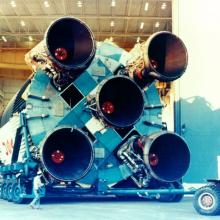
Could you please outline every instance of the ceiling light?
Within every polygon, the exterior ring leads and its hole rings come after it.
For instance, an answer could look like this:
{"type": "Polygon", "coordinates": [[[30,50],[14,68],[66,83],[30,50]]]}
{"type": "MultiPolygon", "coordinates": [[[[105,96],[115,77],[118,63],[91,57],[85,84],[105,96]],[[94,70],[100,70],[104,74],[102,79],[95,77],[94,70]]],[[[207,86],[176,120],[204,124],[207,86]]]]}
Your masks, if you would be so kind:
{"type": "Polygon", "coordinates": [[[140,41],[140,37],[137,37],[137,38],[136,42],[139,43],[140,41]]]}
{"type": "Polygon", "coordinates": [[[111,21],[110,26],[113,27],[114,27],[115,23],[114,25],[114,21],[111,21]]]}
{"type": "Polygon", "coordinates": [[[157,29],[160,25],[160,23],[158,22],[157,23],[156,21],[155,26],[157,29]]]}
{"type": "Polygon", "coordinates": [[[161,8],[163,10],[165,10],[167,6],[167,4],[166,3],[162,3],[161,8]]]}
{"type": "Polygon", "coordinates": [[[29,36],[28,40],[29,38],[29,41],[33,41],[33,40],[32,36],[29,36]]]}
{"type": "Polygon", "coordinates": [[[112,0],[111,5],[113,7],[117,6],[116,5],[116,1],[114,0],[112,0]]]}
{"type": "Polygon", "coordinates": [[[25,25],[25,23],[22,19],[20,23],[23,28],[25,25]]]}
{"type": "Polygon", "coordinates": [[[2,36],[2,40],[5,42],[7,42],[7,38],[6,40],[5,36],[2,36]]]}
{"type": "Polygon", "coordinates": [[[141,22],[140,27],[140,29],[143,29],[144,25],[144,22],[141,22]]]}
{"type": "Polygon", "coordinates": [[[148,11],[149,3],[147,1],[145,4],[144,10],[147,11],[148,11]]]}
{"type": "Polygon", "coordinates": [[[78,1],[77,4],[78,7],[82,7],[82,2],[80,1],[78,1]]]}
{"type": "Polygon", "coordinates": [[[16,7],[16,2],[15,1],[11,1],[10,3],[12,7],[16,7]]]}
{"type": "Polygon", "coordinates": [[[44,6],[47,8],[51,7],[50,6],[48,1],[44,1],[44,6]]]}

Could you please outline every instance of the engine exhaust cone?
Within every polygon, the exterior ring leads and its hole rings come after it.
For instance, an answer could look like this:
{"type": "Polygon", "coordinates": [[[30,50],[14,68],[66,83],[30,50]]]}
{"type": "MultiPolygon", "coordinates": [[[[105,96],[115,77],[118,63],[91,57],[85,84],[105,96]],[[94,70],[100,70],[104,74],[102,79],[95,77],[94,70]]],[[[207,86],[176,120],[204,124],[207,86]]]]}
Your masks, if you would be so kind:
{"type": "Polygon", "coordinates": [[[183,138],[178,135],[174,133],[162,131],[162,132],[155,133],[149,136],[140,138],[143,144],[144,142],[144,160],[150,171],[152,176],[157,179],[162,181],[171,182],[178,180],[185,174],[188,169],[190,161],[190,153],[187,145],[183,138]]]}
{"type": "Polygon", "coordinates": [[[59,180],[64,181],[75,181],[80,179],[88,173],[93,163],[94,158],[94,154],[92,144],[88,137],[80,130],[75,128],[67,127],[59,127],[54,131],[49,134],[45,139],[42,145],[41,150],[41,158],[43,165],[50,175],[59,180]]]}
{"type": "Polygon", "coordinates": [[[46,43],[46,51],[49,56],[53,62],[57,64],[57,66],[66,70],[83,70],[87,68],[95,55],[95,42],[94,37],[89,27],[82,21],[72,17],[63,17],[53,22],[49,27],[45,35],[46,43]]]}
{"type": "Polygon", "coordinates": [[[161,81],[172,81],[177,79],[181,77],[185,70],[187,66],[188,59],[187,50],[182,40],[170,32],[162,31],[163,32],[158,32],[154,34],[147,40],[146,45],[146,50],[144,59],[146,68],[143,74],[149,75],[153,78],[157,79],[161,81]]]}
{"type": "Polygon", "coordinates": [[[102,82],[98,90],[96,98],[96,103],[99,116],[108,124],[114,127],[119,128],[123,128],[131,126],[137,122],[140,118],[143,112],[144,108],[144,99],[142,91],[139,87],[134,81],[129,78],[125,76],[113,76],[102,82]]]}

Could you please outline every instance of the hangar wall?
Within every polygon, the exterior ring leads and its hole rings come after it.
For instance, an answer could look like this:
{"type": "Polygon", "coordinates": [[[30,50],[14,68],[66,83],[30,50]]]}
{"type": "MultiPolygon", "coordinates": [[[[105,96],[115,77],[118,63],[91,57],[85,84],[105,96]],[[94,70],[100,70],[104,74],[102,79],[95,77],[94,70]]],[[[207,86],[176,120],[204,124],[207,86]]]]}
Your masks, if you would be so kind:
{"type": "Polygon", "coordinates": [[[25,53],[29,50],[26,49],[18,48],[11,49],[7,48],[1,48],[0,51],[0,114],[4,108],[15,93],[19,90],[21,86],[30,74],[31,72],[28,68],[24,61],[24,57],[25,53]]]}
{"type": "Polygon", "coordinates": [[[3,85],[3,80],[0,80],[0,113],[1,113],[3,106],[3,102],[4,98],[3,87],[2,89],[3,85]]]}
{"type": "Polygon", "coordinates": [[[24,82],[24,80],[6,79],[4,79],[0,78],[0,114],[6,106],[7,104],[15,94],[20,89],[24,82]]]}
{"type": "Polygon", "coordinates": [[[188,50],[188,67],[186,72],[182,78],[175,84],[176,97],[175,98],[175,130],[185,137],[189,145],[191,153],[191,163],[190,168],[185,178],[185,182],[204,182],[204,179],[211,178],[220,178],[219,174],[220,168],[218,160],[220,153],[220,92],[219,81],[220,77],[218,68],[220,45],[219,41],[220,37],[220,28],[219,24],[220,16],[219,10],[220,4],[219,0],[202,1],[204,0],[173,0],[173,32],[177,34],[184,42],[188,50]]]}
{"type": "Polygon", "coordinates": [[[2,84],[2,89],[4,96],[4,100],[3,105],[6,106],[7,104],[11,99],[14,95],[16,93],[17,93],[23,84],[24,82],[24,80],[22,80],[4,79],[2,83],[3,85],[2,84]]]}

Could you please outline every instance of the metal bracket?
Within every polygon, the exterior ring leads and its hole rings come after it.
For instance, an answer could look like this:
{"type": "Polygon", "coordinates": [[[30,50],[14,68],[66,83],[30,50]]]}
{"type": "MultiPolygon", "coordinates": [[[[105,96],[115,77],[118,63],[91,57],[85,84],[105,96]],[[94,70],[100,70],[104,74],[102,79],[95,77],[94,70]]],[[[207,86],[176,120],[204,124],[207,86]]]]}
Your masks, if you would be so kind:
{"type": "Polygon", "coordinates": [[[29,119],[43,118],[41,119],[49,117],[49,114],[40,114],[42,115],[38,115],[32,116],[26,115],[26,119],[30,120],[29,119]]]}
{"type": "Polygon", "coordinates": [[[151,121],[149,121],[145,120],[144,122],[143,120],[143,124],[148,125],[146,126],[151,126],[161,128],[162,130],[166,130],[167,128],[167,126],[165,122],[162,122],[162,124],[159,124],[155,122],[151,121]]]}
{"type": "Polygon", "coordinates": [[[166,106],[167,105],[159,104],[155,104],[157,105],[151,104],[153,105],[148,105],[144,106],[144,109],[148,110],[146,109],[151,109],[162,108],[166,106]]]}
{"type": "Polygon", "coordinates": [[[39,96],[31,94],[28,94],[29,99],[30,98],[37,99],[43,101],[49,101],[50,99],[48,97],[44,96],[39,96]]]}

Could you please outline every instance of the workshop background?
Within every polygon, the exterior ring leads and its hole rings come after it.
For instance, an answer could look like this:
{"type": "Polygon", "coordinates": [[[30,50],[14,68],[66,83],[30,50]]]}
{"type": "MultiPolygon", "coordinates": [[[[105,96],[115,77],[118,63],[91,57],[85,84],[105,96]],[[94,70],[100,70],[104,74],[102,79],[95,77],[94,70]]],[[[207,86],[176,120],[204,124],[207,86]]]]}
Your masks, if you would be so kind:
{"type": "MultiPolygon", "coordinates": [[[[73,16],[82,20],[89,25],[94,34],[97,41],[109,40],[128,51],[137,43],[146,41],[152,34],[158,31],[169,31],[180,37],[186,46],[188,53],[188,65],[185,74],[179,79],[174,82],[157,82],[157,87],[162,101],[166,106],[163,110],[162,119],[168,124],[168,130],[173,130],[185,138],[191,153],[190,166],[186,174],[183,178],[183,182],[190,185],[204,183],[208,179],[220,179],[220,118],[219,75],[220,27],[220,2],[216,0],[117,0],[47,0],[0,0],[0,115],[10,100],[30,75],[32,70],[24,63],[24,55],[42,40],[45,32],[52,21],[62,16],[73,16]]],[[[187,210],[192,211],[189,200],[185,200],[181,203],[175,205],[175,209],[168,205],[160,205],[150,204],[151,210],[157,211],[161,206],[164,214],[168,208],[174,219],[180,218],[181,214],[186,220],[193,216],[182,214],[187,210]]],[[[162,213],[159,217],[151,212],[152,219],[166,219],[162,213]]],[[[109,219],[120,219],[125,214],[121,212],[109,219]]],[[[114,212],[114,208],[107,208],[105,212],[114,212]]],[[[5,219],[11,219],[5,210],[5,219]]],[[[94,220],[104,217],[94,215],[94,220]]],[[[46,203],[45,207],[51,208],[51,204],[46,203]]],[[[97,208],[97,203],[91,205],[97,208]]],[[[123,209],[127,212],[126,204],[123,209]]],[[[135,216],[143,217],[140,213],[135,216]]],[[[2,202],[2,207],[7,204],[2,202]]],[[[81,204],[77,207],[81,210],[81,204]]],[[[20,212],[16,208],[15,212],[20,212]]]]}
{"type": "Polygon", "coordinates": [[[7,0],[0,0],[0,113],[4,108],[10,99],[19,89],[23,83],[32,72],[24,61],[24,55],[32,48],[43,39],[44,32],[53,20],[62,16],[75,16],[86,22],[91,28],[97,41],[102,41],[107,38],[128,51],[133,47],[136,42],[143,42],[153,33],[159,31],[172,31],[180,37],[186,45],[188,52],[188,68],[183,77],[175,83],[175,90],[173,84],[167,83],[158,83],[158,88],[164,101],[167,105],[163,115],[164,119],[168,124],[168,128],[172,130],[175,125],[175,130],[186,138],[190,148],[192,158],[190,168],[185,178],[186,182],[202,182],[207,178],[218,178],[220,170],[220,139],[218,133],[220,127],[219,118],[219,109],[220,103],[218,95],[218,74],[219,32],[219,1],[213,0],[208,2],[197,0],[173,0],[152,0],[148,1],[142,0],[86,0],[80,1],[64,0],[60,1],[26,0],[11,1],[7,0]]]}

